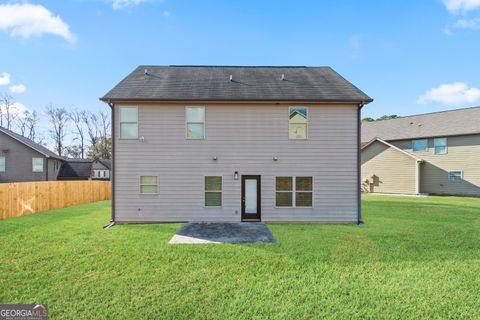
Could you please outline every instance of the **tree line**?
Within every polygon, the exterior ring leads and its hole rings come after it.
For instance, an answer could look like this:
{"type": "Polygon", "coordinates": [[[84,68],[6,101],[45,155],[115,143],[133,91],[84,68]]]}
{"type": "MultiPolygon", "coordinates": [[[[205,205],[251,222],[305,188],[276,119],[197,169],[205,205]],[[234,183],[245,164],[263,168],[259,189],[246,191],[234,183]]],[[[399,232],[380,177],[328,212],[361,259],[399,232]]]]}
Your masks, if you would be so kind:
{"type": "MultiPolygon", "coordinates": [[[[47,136],[53,144],[53,151],[60,156],[72,158],[91,159],[96,159],[100,158],[107,159],[111,159],[111,137],[110,130],[111,126],[110,113],[101,111],[93,112],[76,108],[69,110],[63,107],[56,106],[49,104],[44,109],[43,113],[50,126],[47,132],[47,136]]],[[[10,94],[0,94],[0,126],[17,133],[37,143],[44,145],[46,144],[45,137],[39,129],[40,115],[35,111],[26,110],[22,111],[18,110],[15,99],[10,94]]]]}
{"type": "Polygon", "coordinates": [[[400,118],[400,116],[396,115],[384,115],[380,117],[376,119],[375,119],[371,117],[366,117],[362,119],[362,122],[371,122],[375,121],[384,120],[400,118]]]}

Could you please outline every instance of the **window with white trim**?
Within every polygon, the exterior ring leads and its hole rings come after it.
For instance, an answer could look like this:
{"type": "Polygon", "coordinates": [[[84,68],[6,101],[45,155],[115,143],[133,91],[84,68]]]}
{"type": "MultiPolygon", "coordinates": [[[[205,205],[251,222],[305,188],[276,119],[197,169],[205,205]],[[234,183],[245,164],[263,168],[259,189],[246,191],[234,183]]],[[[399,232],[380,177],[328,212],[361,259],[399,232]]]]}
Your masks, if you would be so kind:
{"type": "Polygon", "coordinates": [[[276,207],[304,207],[306,208],[313,207],[313,177],[309,176],[284,176],[282,177],[278,176],[275,181],[275,201],[276,207]]]}
{"type": "Polygon", "coordinates": [[[5,156],[0,156],[0,172],[5,172],[6,170],[6,160],[5,156]]]}
{"type": "Polygon", "coordinates": [[[119,107],[120,115],[120,139],[138,139],[138,107],[119,107]]]}
{"type": "Polygon", "coordinates": [[[204,139],[205,135],[205,107],[185,107],[186,125],[186,139],[204,139]]]}
{"type": "Polygon", "coordinates": [[[156,176],[141,176],[140,179],[140,193],[145,194],[157,194],[158,192],[158,177],[156,176]]]}
{"type": "Polygon", "coordinates": [[[32,158],[32,172],[43,172],[44,170],[44,159],[42,158],[32,158]]]}
{"type": "Polygon", "coordinates": [[[223,188],[222,176],[204,176],[204,203],[205,207],[222,207],[222,186],[223,188]]]}
{"type": "Polygon", "coordinates": [[[418,139],[416,140],[412,140],[412,151],[415,152],[419,152],[428,151],[428,139],[418,139]]]}
{"type": "Polygon", "coordinates": [[[308,107],[289,107],[289,139],[307,139],[307,133],[308,111],[308,107]]]}
{"type": "Polygon", "coordinates": [[[459,182],[463,180],[463,172],[461,171],[449,171],[448,174],[448,179],[451,181],[455,182],[459,182]]]}
{"type": "Polygon", "coordinates": [[[439,154],[439,155],[448,153],[447,152],[447,138],[435,138],[434,141],[434,146],[435,154],[439,154]]]}

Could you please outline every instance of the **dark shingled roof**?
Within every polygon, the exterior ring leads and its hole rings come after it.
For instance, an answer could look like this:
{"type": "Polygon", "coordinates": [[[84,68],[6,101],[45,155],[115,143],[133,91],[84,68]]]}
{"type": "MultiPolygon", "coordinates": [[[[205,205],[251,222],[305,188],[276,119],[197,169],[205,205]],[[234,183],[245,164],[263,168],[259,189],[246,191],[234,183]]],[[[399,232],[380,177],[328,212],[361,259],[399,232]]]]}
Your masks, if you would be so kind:
{"type": "Polygon", "coordinates": [[[100,99],[106,102],[113,101],[301,101],[336,102],[368,103],[373,100],[329,67],[284,67],[220,66],[139,66],[104,96],[100,99]],[[286,77],[282,81],[282,74],[286,77]]]}
{"type": "Polygon", "coordinates": [[[88,179],[91,174],[92,164],[92,160],[80,159],[68,159],[63,163],[58,176],[59,179],[88,179]]]}
{"type": "Polygon", "coordinates": [[[107,159],[97,159],[93,161],[92,168],[93,169],[101,170],[106,168],[106,169],[110,170],[111,168],[111,160],[107,159]]]}
{"type": "Polygon", "coordinates": [[[394,119],[369,122],[363,122],[362,125],[361,139],[363,143],[370,141],[375,138],[380,138],[387,141],[409,139],[448,136],[457,135],[480,134],[480,107],[467,108],[423,114],[402,117],[394,119]]]}
{"type": "Polygon", "coordinates": [[[29,139],[14,132],[3,127],[0,127],[0,132],[2,132],[7,135],[13,138],[34,150],[42,154],[47,157],[50,157],[62,160],[64,160],[64,159],[45,147],[29,139]]]}

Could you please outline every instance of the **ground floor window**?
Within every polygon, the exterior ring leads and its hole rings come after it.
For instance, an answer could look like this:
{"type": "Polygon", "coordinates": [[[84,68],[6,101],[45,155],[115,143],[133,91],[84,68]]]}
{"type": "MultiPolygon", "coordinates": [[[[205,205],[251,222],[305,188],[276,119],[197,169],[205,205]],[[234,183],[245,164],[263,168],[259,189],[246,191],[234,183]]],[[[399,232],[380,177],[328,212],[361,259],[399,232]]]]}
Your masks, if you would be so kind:
{"type": "Polygon", "coordinates": [[[222,176],[204,176],[204,203],[205,207],[222,207],[222,176]]]}
{"type": "Polygon", "coordinates": [[[35,172],[43,172],[44,168],[44,159],[42,158],[32,158],[32,171],[35,172]]]}
{"type": "Polygon", "coordinates": [[[275,186],[275,199],[276,207],[313,207],[313,177],[309,176],[284,176],[282,177],[276,177],[275,186]]]}
{"type": "Polygon", "coordinates": [[[140,179],[140,193],[145,194],[157,194],[158,192],[158,177],[156,176],[141,176],[140,179]]]}
{"type": "Polygon", "coordinates": [[[461,181],[463,178],[463,172],[461,171],[449,171],[448,174],[448,178],[450,181],[457,182],[461,181]]]}

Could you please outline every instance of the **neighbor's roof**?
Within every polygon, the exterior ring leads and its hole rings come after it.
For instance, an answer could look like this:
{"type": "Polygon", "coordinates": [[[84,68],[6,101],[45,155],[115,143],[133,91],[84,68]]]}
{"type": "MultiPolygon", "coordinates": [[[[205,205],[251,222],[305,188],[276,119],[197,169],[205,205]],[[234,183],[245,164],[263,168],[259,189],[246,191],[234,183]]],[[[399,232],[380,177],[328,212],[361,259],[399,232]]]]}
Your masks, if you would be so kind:
{"type": "Polygon", "coordinates": [[[311,67],[297,66],[293,67],[247,66],[139,66],[104,96],[100,99],[105,102],[112,101],[306,101],[370,103],[372,99],[329,67],[311,67]]]}
{"type": "Polygon", "coordinates": [[[391,148],[408,156],[414,159],[419,162],[423,162],[424,160],[412,154],[393,145],[379,138],[373,138],[373,139],[362,146],[361,149],[362,150],[366,149],[369,146],[376,142],[381,143],[391,148]]]}
{"type": "Polygon", "coordinates": [[[58,176],[60,178],[86,178],[90,177],[91,173],[92,165],[92,160],[82,159],[68,159],[63,163],[58,176]]]}
{"type": "Polygon", "coordinates": [[[438,112],[408,116],[394,119],[369,122],[363,122],[362,127],[361,138],[362,142],[367,142],[377,137],[387,141],[418,138],[437,137],[457,135],[477,134],[480,133],[480,107],[469,108],[438,112]]]}
{"type": "Polygon", "coordinates": [[[107,159],[97,159],[93,161],[92,165],[92,169],[105,169],[105,168],[109,170],[111,169],[111,160],[107,159]]]}
{"type": "Polygon", "coordinates": [[[64,160],[64,159],[45,147],[21,135],[14,132],[3,127],[0,127],[0,131],[14,139],[18,141],[36,151],[44,155],[44,156],[64,160]]]}

